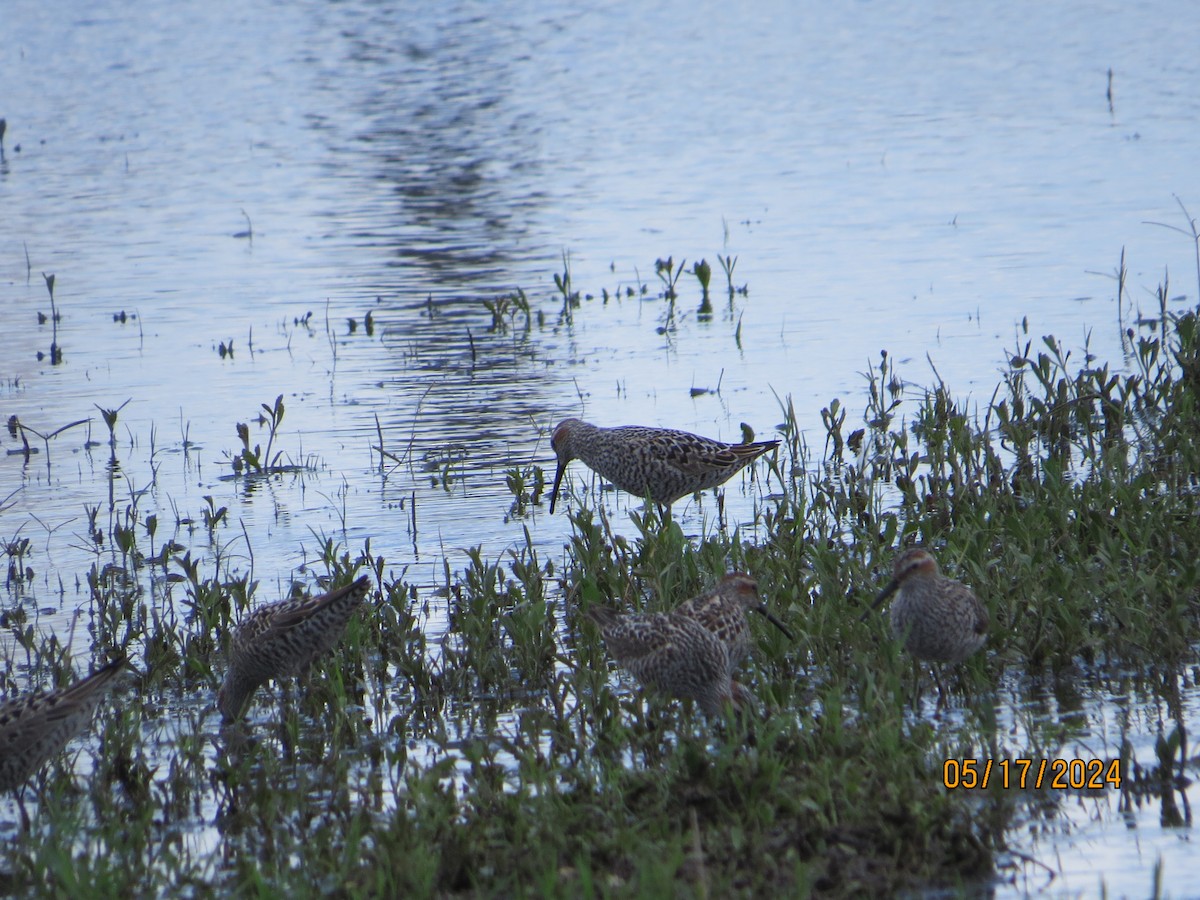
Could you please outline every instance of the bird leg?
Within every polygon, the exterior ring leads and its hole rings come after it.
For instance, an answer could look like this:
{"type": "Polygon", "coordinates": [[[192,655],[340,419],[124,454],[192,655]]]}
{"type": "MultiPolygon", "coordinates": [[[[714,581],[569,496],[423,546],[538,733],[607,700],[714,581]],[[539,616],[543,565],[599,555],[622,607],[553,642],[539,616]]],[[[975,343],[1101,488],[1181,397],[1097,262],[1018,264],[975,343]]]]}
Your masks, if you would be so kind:
{"type": "Polygon", "coordinates": [[[25,787],[23,784],[16,794],[16,797],[21,816],[21,824],[22,832],[26,833],[30,830],[31,824],[30,818],[24,803],[24,793],[25,787]]]}
{"type": "Polygon", "coordinates": [[[930,670],[938,691],[938,699],[935,714],[940,716],[941,711],[948,707],[948,698],[945,686],[939,676],[939,667],[935,665],[930,670]]]}

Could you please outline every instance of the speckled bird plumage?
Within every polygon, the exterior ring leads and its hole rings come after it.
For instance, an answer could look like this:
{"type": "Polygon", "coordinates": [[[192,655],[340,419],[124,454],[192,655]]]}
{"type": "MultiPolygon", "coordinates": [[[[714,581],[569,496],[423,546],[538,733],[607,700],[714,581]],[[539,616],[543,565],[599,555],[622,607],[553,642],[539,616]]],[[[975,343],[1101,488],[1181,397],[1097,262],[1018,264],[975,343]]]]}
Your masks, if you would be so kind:
{"type": "Polygon", "coordinates": [[[720,716],[725,706],[741,702],[745,690],[731,679],[728,650],[719,638],[694,619],[677,612],[663,613],[623,614],[607,607],[593,606],[586,613],[599,627],[609,653],[644,686],[670,696],[695,700],[708,716],[720,716]]]}
{"type": "Polygon", "coordinates": [[[115,678],[127,662],[123,656],[64,689],[44,691],[0,703],[0,792],[14,791],[88,725],[96,708],[112,686],[115,678]]]}
{"type": "Polygon", "coordinates": [[[892,630],[904,643],[905,650],[916,657],[936,662],[955,663],[961,662],[978,650],[986,640],[989,619],[986,607],[967,586],[941,575],[935,559],[922,548],[912,548],[901,553],[895,560],[893,577],[874,602],[876,607],[892,593],[896,595],[889,610],[892,630]]]}
{"type": "Polygon", "coordinates": [[[752,610],[760,613],[792,640],[792,634],[768,609],[760,596],[757,582],[748,574],[735,572],[726,575],[712,590],[683,602],[673,612],[695,620],[718,638],[727,649],[731,672],[743,661],[750,651],[752,639],[746,612],[752,610]]]}
{"type": "Polygon", "coordinates": [[[236,629],[231,637],[226,675],[218,696],[218,706],[226,723],[239,719],[255,690],[267,681],[303,673],[312,663],[335,645],[350,617],[368,594],[371,584],[369,577],[363,576],[353,583],[315,597],[282,600],[256,609],[236,629]]]}
{"type": "Polygon", "coordinates": [[[681,497],[722,484],[755,459],[779,445],[777,440],[743,443],[728,443],[677,430],[640,426],[600,427],[572,417],[559,423],[553,431],[551,445],[557,457],[557,468],[551,495],[550,510],[553,514],[560,484],[568,464],[576,458],[623,491],[668,507],[681,497]]]}

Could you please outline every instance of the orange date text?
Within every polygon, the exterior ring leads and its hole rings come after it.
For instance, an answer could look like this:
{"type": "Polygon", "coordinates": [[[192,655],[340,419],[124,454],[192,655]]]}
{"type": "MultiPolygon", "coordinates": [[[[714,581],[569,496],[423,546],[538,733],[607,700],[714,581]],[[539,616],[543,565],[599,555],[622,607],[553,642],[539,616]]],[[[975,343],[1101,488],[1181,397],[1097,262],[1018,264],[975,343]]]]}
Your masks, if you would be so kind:
{"type": "Polygon", "coordinates": [[[993,786],[1003,788],[1068,790],[1100,790],[1110,787],[1119,789],[1121,785],[1121,773],[1120,760],[1024,758],[1000,759],[951,758],[945,760],[943,766],[943,784],[947,789],[958,790],[986,789],[993,786]]]}

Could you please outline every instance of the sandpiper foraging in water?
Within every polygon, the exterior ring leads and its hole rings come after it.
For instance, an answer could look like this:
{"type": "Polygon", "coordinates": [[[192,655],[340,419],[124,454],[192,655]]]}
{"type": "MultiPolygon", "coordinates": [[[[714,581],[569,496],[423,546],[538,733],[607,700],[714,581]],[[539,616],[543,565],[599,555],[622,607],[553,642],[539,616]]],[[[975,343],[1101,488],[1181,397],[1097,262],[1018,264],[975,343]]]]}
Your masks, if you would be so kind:
{"type": "Polygon", "coordinates": [[[871,609],[875,609],[893,593],[897,594],[890,607],[890,622],[894,634],[903,641],[905,650],[915,657],[933,662],[956,663],[963,661],[979,649],[986,640],[989,621],[987,609],[970,588],[940,574],[936,560],[923,548],[911,548],[901,553],[894,561],[892,578],[873,602],[871,609]]]}
{"type": "Polygon", "coordinates": [[[736,709],[753,702],[748,691],[732,679],[727,646],[718,637],[693,618],[679,612],[623,614],[606,606],[592,605],[585,614],[599,626],[606,647],[618,663],[633,674],[642,685],[667,695],[696,701],[707,716],[720,717],[726,706],[733,705],[736,709]]]}
{"type": "Polygon", "coordinates": [[[9,700],[0,705],[0,793],[15,791],[89,723],[96,708],[112,686],[115,678],[126,665],[128,659],[122,656],[98,669],[90,675],[62,689],[43,691],[9,700]]]}
{"type": "Polygon", "coordinates": [[[728,443],[677,430],[642,426],[600,427],[575,418],[568,418],[559,423],[552,432],[551,445],[557,457],[557,468],[550,500],[550,514],[554,512],[559,487],[567,466],[575,458],[622,490],[639,497],[648,497],[667,511],[675,501],[686,495],[719,486],[755,459],[779,445],[779,440],[737,443],[728,443]]]}
{"type": "Polygon", "coordinates": [[[792,633],[766,606],[759,594],[757,581],[747,573],[733,572],[725,576],[712,590],[683,602],[673,611],[698,622],[717,637],[727,649],[730,671],[734,670],[750,651],[751,635],[745,611],[752,610],[764,616],[790,640],[794,640],[792,633]]]}
{"type": "Polygon", "coordinates": [[[315,597],[287,599],[259,607],[238,625],[231,637],[228,668],[217,698],[218,706],[226,723],[239,719],[255,690],[269,680],[303,673],[336,643],[350,617],[368,594],[371,586],[370,578],[364,575],[352,583],[315,597]]]}

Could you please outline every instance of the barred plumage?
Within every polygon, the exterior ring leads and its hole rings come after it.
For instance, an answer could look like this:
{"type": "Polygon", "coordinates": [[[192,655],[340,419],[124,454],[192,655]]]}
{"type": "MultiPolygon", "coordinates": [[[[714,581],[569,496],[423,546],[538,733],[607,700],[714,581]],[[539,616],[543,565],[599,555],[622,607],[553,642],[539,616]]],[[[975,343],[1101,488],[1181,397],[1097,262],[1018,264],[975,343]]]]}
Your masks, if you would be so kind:
{"type": "Polygon", "coordinates": [[[777,440],[743,443],[727,443],[676,430],[640,426],[600,427],[572,417],[559,423],[552,434],[551,445],[557,457],[557,468],[550,500],[550,513],[554,512],[559,487],[567,466],[574,459],[578,459],[621,490],[668,507],[681,497],[722,484],[755,459],[779,445],[777,440]]]}
{"type": "Polygon", "coordinates": [[[68,741],[88,725],[96,708],[112,686],[115,678],[128,661],[122,656],[64,689],[43,691],[0,703],[0,793],[16,790],[38,769],[64,747],[68,741]]]}
{"type": "Polygon", "coordinates": [[[592,606],[587,612],[588,617],[597,623],[610,654],[646,687],[671,696],[696,700],[707,716],[720,716],[725,706],[742,702],[744,689],[731,679],[728,650],[718,637],[695,620],[677,612],[667,613],[623,614],[604,606],[592,606]]]}
{"type": "Polygon", "coordinates": [[[746,610],[756,611],[765,617],[790,639],[794,640],[793,635],[781,621],[772,614],[760,597],[756,580],[746,573],[734,572],[727,575],[710,591],[685,601],[673,611],[695,620],[712,633],[725,645],[728,653],[730,670],[734,670],[748,654],[751,646],[751,636],[746,610]]]}
{"type": "Polygon", "coordinates": [[[224,681],[218,695],[218,706],[226,723],[239,719],[255,690],[267,681],[303,673],[320,656],[332,649],[350,617],[368,594],[372,584],[368,576],[362,576],[353,583],[315,597],[283,600],[257,608],[235,629],[230,641],[229,662],[224,681]]]}
{"type": "Polygon", "coordinates": [[[896,594],[890,609],[891,628],[909,653],[919,658],[936,662],[955,663],[961,662],[978,650],[986,641],[989,619],[986,607],[967,586],[941,575],[935,559],[925,549],[913,548],[902,552],[895,560],[893,577],[874,601],[872,608],[876,608],[892,593],[896,594]]]}

